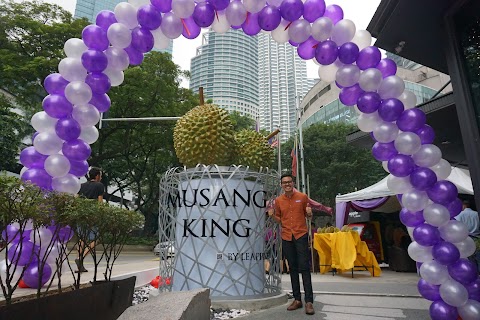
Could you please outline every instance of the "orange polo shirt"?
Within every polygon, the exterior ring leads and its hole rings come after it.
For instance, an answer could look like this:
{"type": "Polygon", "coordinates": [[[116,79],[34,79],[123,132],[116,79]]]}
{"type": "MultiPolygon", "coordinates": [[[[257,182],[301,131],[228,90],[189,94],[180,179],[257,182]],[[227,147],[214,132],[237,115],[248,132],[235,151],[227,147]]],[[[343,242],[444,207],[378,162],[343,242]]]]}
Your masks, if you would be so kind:
{"type": "Polygon", "coordinates": [[[292,234],[296,240],[307,233],[308,229],[306,223],[306,209],[308,201],[308,197],[306,194],[296,191],[295,190],[290,198],[283,194],[275,199],[275,215],[280,222],[282,227],[281,236],[283,240],[290,241],[292,240],[292,234]]]}

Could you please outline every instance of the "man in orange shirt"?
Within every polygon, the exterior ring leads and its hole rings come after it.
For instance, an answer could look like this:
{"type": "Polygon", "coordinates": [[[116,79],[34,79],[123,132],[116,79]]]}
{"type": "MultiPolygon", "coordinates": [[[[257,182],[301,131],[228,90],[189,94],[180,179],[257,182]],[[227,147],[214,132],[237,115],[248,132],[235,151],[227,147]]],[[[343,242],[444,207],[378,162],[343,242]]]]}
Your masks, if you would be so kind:
{"type": "Polygon", "coordinates": [[[283,227],[281,232],[283,249],[290,266],[290,275],[292,286],[294,300],[287,310],[292,311],[302,307],[299,277],[300,272],[302,275],[303,285],[305,293],[305,313],[309,315],[314,315],[313,300],[313,293],[309,263],[309,257],[310,255],[308,237],[308,230],[305,218],[312,216],[312,210],[308,203],[308,195],[294,190],[293,177],[290,173],[281,175],[281,187],[285,193],[276,198],[275,203],[275,209],[271,209],[267,212],[283,227]]]}

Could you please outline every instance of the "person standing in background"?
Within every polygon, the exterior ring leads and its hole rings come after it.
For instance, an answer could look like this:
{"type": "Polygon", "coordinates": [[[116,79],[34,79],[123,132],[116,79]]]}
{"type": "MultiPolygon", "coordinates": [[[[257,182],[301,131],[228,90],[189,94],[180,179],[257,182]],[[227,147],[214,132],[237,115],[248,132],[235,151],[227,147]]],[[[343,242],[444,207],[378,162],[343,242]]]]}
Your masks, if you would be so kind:
{"type": "MultiPolygon", "coordinates": [[[[82,184],[79,192],[78,193],[79,196],[89,199],[97,199],[99,203],[103,203],[103,196],[105,192],[105,186],[100,182],[102,178],[102,170],[97,167],[92,167],[89,171],[88,176],[88,180],[82,184]]],[[[88,272],[88,270],[84,267],[83,263],[83,259],[80,259],[80,254],[83,250],[83,257],[95,246],[94,238],[95,240],[95,234],[89,235],[89,240],[93,240],[88,244],[88,249],[84,250],[86,244],[82,241],[80,241],[79,246],[79,254],[77,259],[74,260],[78,268],[78,272],[88,272]]]]}
{"type": "Polygon", "coordinates": [[[290,275],[294,300],[287,310],[290,311],[296,310],[302,307],[299,274],[302,274],[303,287],[305,292],[305,314],[312,315],[315,313],[313,305],[313,293],[309,263],[309,258],[311,254],[309,247],[309,238],[308,229],[305,218],[311,218],[312,214],[312,210],[308,203],[308,195],[294,190],[293,177],[291,174],[283,174],[280,179],[282,188],[284,193],[275,199],[275,208],[268,211],[268,214],[281,224],[282,230],[281,234],[282,238],[282,245],[285,252],[285,256],[288,261],[290,269],[290,275]]]}

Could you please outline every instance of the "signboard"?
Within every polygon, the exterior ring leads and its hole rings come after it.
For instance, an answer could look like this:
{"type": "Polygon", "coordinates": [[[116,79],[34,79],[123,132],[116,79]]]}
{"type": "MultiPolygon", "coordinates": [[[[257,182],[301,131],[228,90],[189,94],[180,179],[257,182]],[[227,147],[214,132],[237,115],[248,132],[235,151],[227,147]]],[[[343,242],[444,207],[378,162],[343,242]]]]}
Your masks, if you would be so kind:
{"type": "Polygon", "coordinates": [[[348,221],[347,219],[347,224],[354,223],[362,222],[366,222],[370,220],[370,212],[368,211],[360,212],[352,211],[354,212],[349,212],[348,221]]]}

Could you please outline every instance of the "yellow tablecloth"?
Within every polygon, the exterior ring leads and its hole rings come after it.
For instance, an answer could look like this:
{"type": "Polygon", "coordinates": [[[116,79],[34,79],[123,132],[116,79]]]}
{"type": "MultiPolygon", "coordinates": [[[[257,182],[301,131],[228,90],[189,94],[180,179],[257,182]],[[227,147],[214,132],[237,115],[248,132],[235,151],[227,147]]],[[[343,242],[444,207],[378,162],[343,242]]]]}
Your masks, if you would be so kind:
{"type": "Polygon", "coordinates": [[[320,272],[325,273],[334,268],[340,272],[348,270],[358,266],[366,266],[368,271],[375,276],[381,276],[381,270],[376,259],[374,254],[368,248],[365,242],[361,240],[357,232],[338,232],[336,233],[316,233],[314,237],[314,247],[318,252],[320,260],[320,272]]]}

